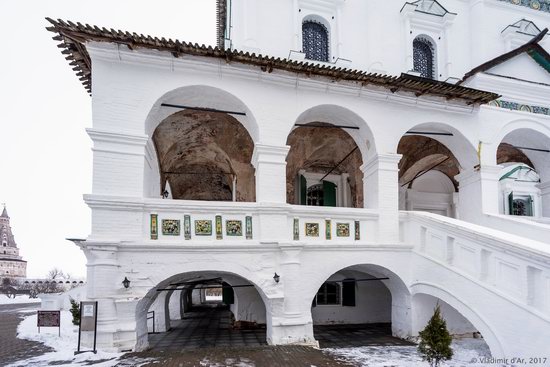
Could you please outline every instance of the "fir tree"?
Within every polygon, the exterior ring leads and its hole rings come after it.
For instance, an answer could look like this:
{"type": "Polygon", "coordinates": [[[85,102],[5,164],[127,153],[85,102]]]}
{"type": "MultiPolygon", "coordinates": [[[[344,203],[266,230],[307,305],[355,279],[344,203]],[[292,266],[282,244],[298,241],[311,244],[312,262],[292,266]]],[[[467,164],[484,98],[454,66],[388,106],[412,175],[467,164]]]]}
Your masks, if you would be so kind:
{"type": "Polygon", "coordinates": [[[74,300],[75,299],[70,298],[71,307],[70,311],[72,315],[72,323],[75,325],[79,325],[80,323],[80,307],[79,303],[74,300]]]}
{"type": "Polygon", "coordinates": [[[424,330],[419,333],[420,341],[418,349],[424,360],[428,361],[432,367],[436,367],[440,365],[441,361],[451,359],[453,355],[453,351],[451,347],[452,338],[447,329],[445,320],[441,316],[439,303],[434,310],[434,314],[429,321],[424,330]]]}

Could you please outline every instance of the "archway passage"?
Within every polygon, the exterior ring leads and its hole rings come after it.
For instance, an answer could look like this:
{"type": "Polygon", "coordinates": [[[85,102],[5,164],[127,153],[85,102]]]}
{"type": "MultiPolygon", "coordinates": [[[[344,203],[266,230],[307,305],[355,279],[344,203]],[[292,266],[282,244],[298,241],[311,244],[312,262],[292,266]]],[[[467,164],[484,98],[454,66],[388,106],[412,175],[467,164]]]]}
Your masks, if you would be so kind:
{"type": "Polygon", "coordinates": [[[398,318],[395,326],[409,323],[406,316],[408,293],[406,288],[396,276],[373,265],[355,265],[341,270],[330,276],[321,286],[314,297],[312,303],[312,315],[314,335],[322,348],[329,347],[349,347],[387,345],[414,345],[408,341],[392,336],[394,328],[393,319],[398,318]]]}
{"type": "Polygon", "coordinates": [[[287,202],[290,204],[318,206],[363,207],[363,174],[360,168],[363,163],[361,153],[353,138],[343,129],[327,123],[314,122],[303,126],[295,128],[288,137],[287,144],[291,147],[287,157],[287,202]]]}
{"type": "MultiPolygon", "coordinates": [[[[433,295],[422,293],[417,293],[412,296],[412,304],[414,312],[413,321],[414,334],[416,335],[425,328],[438,305],[440,309],[441,316],[445,321],[448,332],[453,338],[453,349],[469,350],[476,353],[481,357],[491,358],[491,351],[487,342],[485,341],[484,336],[477,327],[458,310],[443,300],[433,295]]],[[[493,336],[488,333],[487,337],[492,338],[493,336]]]]}
{"type": "Polygon", "coordinates": [[[232,274],[213,272],[197,272],[173,277],[150,291],[137,308],[138,338],[148,338],[137,343],[141,345],[145,345],[154,350],[172,350],[193,349],[205,347],[231,347],[267,345],[266,338],[266,317],[265,304],[255,286],[241,277],[232,274]]]}
{"type": "Polygon", "coordinates": [[[255,187],[254,168],[251,163],[254,144],[246,129],[233,117],[226,113],[198,111],[194,110],[183,110],[169,116],[160,123],[153,134],[153,140],[156,150],[160,169],[161,191],[171,195],[172,199],[223,201],[255,201],[255,187]]]}
{"type": "MultiPolygon", "coordinates": [[[[550,138],[534,130],[528,129],[517,129],[507,134],[499,145],[496,154],[496,161],[502,168],[499,177],[499,212],[502,214],[531,217],[550,216],[550,197],[547,190],[541,190],[541,184],[550,180],[550,138]]],[[[543,184],[542,187],[548,186],[543,184]]]]}
{"type": "Polygon", "coordinates": [[[415,210],[426,211],[447,216],[454,216],[454,193],[458,191],[458,184],[454,178],[460,171],[460,165],[454,154],[442,143],[428,136],[414,135],[406,135],[401,138],[398,147],[398,153],[403,155],[399,165],[400,201],[400,209],[405,210],[415,210]]]}

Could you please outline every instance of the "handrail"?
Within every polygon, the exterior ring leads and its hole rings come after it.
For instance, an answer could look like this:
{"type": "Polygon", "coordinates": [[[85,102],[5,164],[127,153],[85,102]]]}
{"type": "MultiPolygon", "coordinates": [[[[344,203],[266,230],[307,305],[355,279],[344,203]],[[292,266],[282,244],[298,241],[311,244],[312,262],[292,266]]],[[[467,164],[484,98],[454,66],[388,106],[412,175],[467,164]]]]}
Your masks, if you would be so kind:
{"type": "Polygon", "coordinates": [[[525,238],[507,233],[496,229],[454,219],[430,213],[424,212],[402,211],[400,215],[402,219],[408,217],[413,220],[423,221],[427,224],[445,226],[445,230],[450,234],[453,232],[467,238],[471,238],[478,241],[483,238],[485,245],[496,247],[506,251],[513,252],[522,257],[527,257],[532,260],[535,259],[546,263],[550,263],[550,244],[525,238]]]}

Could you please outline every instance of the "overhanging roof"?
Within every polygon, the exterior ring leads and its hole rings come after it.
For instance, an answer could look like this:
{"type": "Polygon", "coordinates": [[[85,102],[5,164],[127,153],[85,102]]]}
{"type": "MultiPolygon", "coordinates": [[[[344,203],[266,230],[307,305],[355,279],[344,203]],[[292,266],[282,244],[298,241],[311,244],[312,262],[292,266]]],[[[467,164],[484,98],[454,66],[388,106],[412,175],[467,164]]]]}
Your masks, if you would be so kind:
{"type": "Polygon", "coordinates": [[[523,53],[526,53],[535,61],[548,72],[550,73],[550,54],[538,44],[547,33],[549,28],[546,28],[527,43],[513,50],[501,55],[482,64],[473,69],[469,72],[465,74],[461,81],[457,84],[461,84],[476,74],[482,72],[484,72],[513,58],[523,53]]]}
{"type": "Polygon", "coordinates": [[[143,48],[169,52],[175,57],[182,55],[189,55],[224,59],[228,63],[238,63],[256,66],[265,72],[271,72],[277,70],[301,74],[307,77],[315,76],[327,78],[333,81],[343,81],[359,83],[364,86],[369,85],[386,88],[393,93],[400,91],[414,93],[417,97],[423,95],[429,95],[451,99],[461,100],[468,104],[481,104],[489,102],[499,97],[497,94],[406,74],[397,77],[319,64],[272,57],[234,50],[225,50],[221,48],[188,43],[170,39],[160,38],[94,26],[47,18],[52,25],[46,29],[55,33],[53,39],[62,42],[58,45],[88,92],[91,93],[92,66],[90,57],[86,49],[87,42],[101,42],[125,45],[132,50],[143,48]]]}

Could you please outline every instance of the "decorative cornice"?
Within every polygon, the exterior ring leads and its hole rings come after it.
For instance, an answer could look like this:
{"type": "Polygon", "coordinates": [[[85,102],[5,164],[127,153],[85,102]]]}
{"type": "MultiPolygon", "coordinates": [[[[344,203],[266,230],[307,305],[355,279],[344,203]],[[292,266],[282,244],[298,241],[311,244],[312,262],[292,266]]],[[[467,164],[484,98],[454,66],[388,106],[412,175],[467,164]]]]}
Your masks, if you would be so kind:
{"type": "Polygon", "coordinates": [[[550,116],[550,107],[546,107],[531,105],[522,104],[515,102],[508,101],[500,99],[492,101],[487,105],[498,107],[505,109],[526,112],[536,114],[540,114],[550,116]]]}
{"type": "Polygon", "coordinates": [[[531,9],[539,11],[546,12],[550,13],[550,1],[548,0],[497,0],[499,1],[509,3],[514,5],[518,5],[531,8],[531,9]]]}

